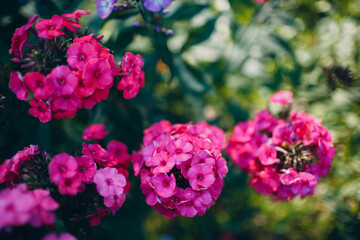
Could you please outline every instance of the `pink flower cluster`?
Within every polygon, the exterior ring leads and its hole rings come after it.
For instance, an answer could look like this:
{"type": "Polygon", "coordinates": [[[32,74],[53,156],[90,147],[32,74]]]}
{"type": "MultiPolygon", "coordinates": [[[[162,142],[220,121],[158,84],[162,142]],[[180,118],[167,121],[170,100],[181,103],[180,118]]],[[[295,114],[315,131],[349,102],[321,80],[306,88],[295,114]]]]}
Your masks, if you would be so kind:
{"type": "MultiPolygon", "coordinates": [[[[90,109],[99,102],[107,98],[114,81],[114,77],[119,76],[119,69],[109,49],[103,47],[100,43],[102,36],[96,37],[92,34],[88,35],[80,32],[82,27],[79,23],[80,15],[88,15],[89,11],[78,10],[70,14],[56,15],[49,19],[40,20],[36,25],[36,30],[31,27],[37,21],[37,16],[31,16],[28,23],[23,27],[16,29],[12,39],[13,43],[9,52],[15,55],[14,61],[20,63],[22,69],[26,69],[26,75],[19,72],[12,72],[10,76],[9,88],[15,93],[18,99],[25,100],[29,97],[29,89],[32,93],[29,113],[38,118],[42,122],[47,122],[52,119],[73,118],[76,114],[77,110],[83,108],[90,109]],[[42,42],[36,46],[27,42],[31,32],[42,42]],[[23,57],[25,47],[32,50],[23,57]],[[73,37],[69,37],[66,33],[71,33],[73,37]]],[[[124,58],[122,67],[123,77],[118,88],[124,91],[125,98],[133,98],[139,90],[140,86],[144,86],[144,74],[141,68],[143,64],[142,57],[127,53],[124,58]]]]}
{"type": "Polygon", "coordinates": [[[224,183],[223,179],[228,171],[226,160],[221,155],[221,151],[226,145],[224,132],[215,126],[211,126],[204,122],[200,122],[196,124],[179,124],[171,125],[169,121],[164,120],[160,122],[153,124],[150,128],[145,130],[144,145],[139,153],[134,153],[133,158],[135,176],[140,174],[141,178],[141,188],[146,198],[146,202],[156,210],[168,218],[172,218],[176,216],[193,217],[196,215],[203,215],[214,203],[220,194],[224,183]]]}
{"type": "Polygon", "coordinates": [[[303,198],[308,195],[312,195],[319,178],[326,176],[330,168],[335,152],[330,133],[321,124],[321,120],[311,115],[304,113],[297,113],[294,109],[290,114],[289,119],[276,119],[268,110],[264,110],[256,115],[253,121],[242,122],[237,124],[231,137],[226,150],[232,161],[250,175],[250,184],[261,194],[272,194],[276,200],[289,200],[299,195],[303,198]]]}
{"type": "Polygon", "coordinates": [[[37,155],[39,152],[39,147],[36,145],[30,145],[30,147],[25,147],[24,150],[19,151],[10,159],[6,159],[0,166],[0,183],[2,183],[6,181],[8,182],[8,186],[13,186],[18,178],[20,178],[18,170],[19,170],[21,165],[26,165],[28,160],[30,160],[32,156],[37,155]]]}
{"type": "MultiPolygon", "coordinates": [[[[111,213],[114,215],[116,211],[120,209],[125,200],[126,196],[130,189],[130,183],[127,178],[129,174],[127,170],[130,163],[131,156],[128,154],[126,145],[117,140],[113,140],[108,143],[106,150],[100,144],[89,144],[83,143],[82,151],[83,155],[79,157],[74,157],[65,153],[61,153],[53,157],[49,165],[50,179],[58,186],[60,194],[67,194],[73,196],[84,190],[87,184],[95,184],[99,195],[104,198],[103,202],[107,209],[99,208],[95,214],[90,214],[86,216],[90,221],[90,225],[93,226],[100,223],[100,218],[111,213]]],[[[84,138],[90,140],[96,140],[104,138],[107,133],[103,124],[93,124],[86,128],[83,134],[84,138]]]]}
{"type": "Polygon", "coordinates": [[[123,91],[124,99],[129,99],[133,98],[139,93],[140,87],[144,87],[145,83],[145,76],[142,70],[144,63],[142,56],[140,54],[134,55],[133,53],[127,52],[124,56],[122,62],[121,69],[121,73],[123,77],[118,84],[117,89],[123,91]]]}
{"type": "Polygon", "coordinates": [[[59,205],[51,198],[49,190],[37,189],[33,191],[29,191],[26,185],[22,184],[12,189],[8,188],[0,192],[0,229],[6,227],[15,226],[19,226],[29,224],[34,227],[39,227],[43,225],[50,225],[54,223],[55,219],[55,215],[51,211],[58,209],[59,205]]]}

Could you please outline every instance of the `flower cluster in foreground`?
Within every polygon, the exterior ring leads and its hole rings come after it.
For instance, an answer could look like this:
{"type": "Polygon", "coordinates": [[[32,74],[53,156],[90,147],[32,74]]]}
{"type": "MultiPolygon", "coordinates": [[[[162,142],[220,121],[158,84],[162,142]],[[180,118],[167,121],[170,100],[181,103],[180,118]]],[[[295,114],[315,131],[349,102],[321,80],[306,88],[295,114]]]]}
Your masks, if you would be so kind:
{"type": "Polygon", "coordinates": [[[107,98],[116,76],[119,80],[122,76],[120,90],[124,90],[125,98],[129,99],[135,97],[140,88],[144,86],[144,74],[141,69],[143,65],[142,57],[138,55],[134,57],[128,57],[129,53],[124,56],[122,68],[117,65],[111,51],[101,45],[102,36],[96,36],[87,32],[79,23],[80,16],[89,14],[89,11],[78,10],[71,14],[55,15],[50,19],[42,19],[36,23],[38,16],[31,16],[27,24],[15,30],[12,40],[12,45],[9,53],[14,54],[13,61],[19,63],[21,71],[11,72],[9,87],[16,95],[19,100],[26,100],[29,96],[29,89],[32,97],[30,101],[30,114],[38,118],[42,122],[47,122],[53,118],[73,118],[76,114],[77,110],[83,108],[90,109],[99,102],[107,98]],[[29,40],[31,36],[36,40],[35,45],[29,40]],[[125,65],[127,61],[131,61],[130,66],[125,65]],[[119,77],[120,71],[125,73],[119,77]],[[32,27],[36,22],[35,29],[32,27]]]}
{"type": "Polygon", "coordinates": [[[141,150],[133,155],[134,171],[136,175],[140,174],[141,180],[141,188],[146,198],[146,202],[156,210],[168,218],[172,218],[176,216],[193,217],[196,215],[203,215],[214,203],[221,193],[224,183],[223,179],[228,171],[226,160],[221,155],[221,151],[226,145],[224,132],[215,126],[211,126],[204,122],[200,122],[196,124],[179,124],[171,125],[170,122],[164,120],[160,122],[153,124],[150,128],[145,130],[144,145],[141,150]]]}
{"type": "MultiPolygon", "coordinates": [[[[46,152],[41,153],[37,145],[32,145],[18,152],[11,158],[3,162],[0,166],[0,183],[7,182],[7,188],[0,193],[0,230],[6,227],[16,227],[28,224],[34,227],[53,225],[56,216],[51,212],[61,208],[61,216],[71,216],[65,221],[79,221],[81,217],[88,219],[91,226],[99,224],[100,218],[111,213],[114,214],[122,205],[130,188],[127,169],[132,158],[127,152],[127,147],[119,141],[113,140],[107,144],[107,151],[98,144],[89,144],[83,143],[82,154],[78,153],[73,156],[66,153],[60,153],[52,157],[46,152]]],[[[87,127],[83,135],[88,139],[100,139],[108,133],[104,128],[94,126],[87,127]]]]}
{"type": "MultiPolygon", "coordinates": [[[[232,161],[250,175],[250,185],[254,187],[259,193],[273,195],[275,200],[289,200],[299,195],[303,198],[308,195],[312,195],[319,178],[326,176],[330,168],[335,152],[330,133],[321,124],[321,120],[311,115],[304,113],[299,113],[294,110],[283,119],[277,118],[266,109],[256,115],[253,121],[240,122],[236,126],[233,134],[230,138],[229,143],[226,150],[232,161]]],[[[284,107],[292,102],[292,94],[287,94],[281,93],[272,98],[272,103],[277,103],[284,107]]]]}

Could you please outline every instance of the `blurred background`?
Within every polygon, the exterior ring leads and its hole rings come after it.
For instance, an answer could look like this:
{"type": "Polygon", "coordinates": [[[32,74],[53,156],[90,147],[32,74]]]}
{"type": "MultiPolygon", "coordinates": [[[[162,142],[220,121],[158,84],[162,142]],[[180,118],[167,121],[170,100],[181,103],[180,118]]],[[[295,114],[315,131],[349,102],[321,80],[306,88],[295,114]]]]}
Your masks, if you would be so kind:
{"type": "Polygon", "coordinates": [[[249,0],[176,0],[166,9],[170,11],[164,16],[148,12],[145,21],[137,9],[113,12],[108,18],[102,19],[97,15],[95,0],[13,0],[1,5],[0,16],[0,162],[12,156],[20,149],[31,144],[39,144],[40,150],[56,153],[70,150],[81,151],[81,134],[87,125],[94,123],[104,123],[110,132],[105,142],[116,139],[126,143],[130,151],[139,149],[142,142],[143,130],[161,119],[167,119],[174,123],[204,120],[221,128],[229,134],[237,122],[250,119],[258,112],[267,107],[269,97],[278,90],[292,90],[295,98],[295,108],[323,119],[323,124],[332,133],[336,151],[329,176],[320,180],[313,196],[302,200],[298,197],[290,202],[272,202],[268,196],[260,195],[247,185],[247,174],[242,172],[228,160],[229,171],[222,194],[212,208],[203,216],[168,220],[147,205],[139,187],[140,181],[134,177],[130,177],[131,189],[123,206],[115,216],[105,216],[99,226],[92,228],[91,239],[160,239],[164,240],[181,239],[219,239],[223,240],[240,239],[360,239],[360,87],[359,83],[360,55],[360,0],[270,0],[263,5],[249,0]],[[72,12],[77,9],[91,10],[91,14],[82,18],[81,23],[93,32],[105,35],[102,43],[113,51],[118,62],[127,51],[142,54],[145,61],[145,86],[134,99],[125,100],[115,88],[111,90],[109,98],[89,110],[81,109],[74,119],[54,119],[45,124],[30,115],[28,102],[18,100],[8,87],[10,71],[14,66],[8,53],[14,29],[26,23],[31,13],[39,14],[41,18],[49,18],[53,15],[72,12]]]}

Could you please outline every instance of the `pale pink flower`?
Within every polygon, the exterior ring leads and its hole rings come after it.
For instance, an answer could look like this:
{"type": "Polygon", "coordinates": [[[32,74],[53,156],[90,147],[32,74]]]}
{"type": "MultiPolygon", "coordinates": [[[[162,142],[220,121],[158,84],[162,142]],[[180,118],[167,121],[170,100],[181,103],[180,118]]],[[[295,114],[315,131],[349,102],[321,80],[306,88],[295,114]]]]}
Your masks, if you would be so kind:
{"type": "Polygon", "coordinates": [[[117,169],[106,167],[102,169],[98,169],[95,174],[93,182],[96,184],[97,190],[100,195],[104,197],[108,197],[112,195],[120,195],[123,193],[125,185],[126,185],[126,179],[123,175],[118,173],[117,169]]]}

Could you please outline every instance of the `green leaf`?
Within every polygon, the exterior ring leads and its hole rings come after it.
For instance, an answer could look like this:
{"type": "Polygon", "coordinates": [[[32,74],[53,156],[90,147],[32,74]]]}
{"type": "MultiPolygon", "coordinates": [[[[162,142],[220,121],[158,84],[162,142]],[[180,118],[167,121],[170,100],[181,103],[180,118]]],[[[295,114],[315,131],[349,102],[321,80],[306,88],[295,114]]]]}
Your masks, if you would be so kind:
{"type": "Polygon", "coordinates": [[[208,6],[206,5],[196,5],[192,3],[185,3],[181,5],[172,13],[168,14],[165,18],[165,20],[186,20],[190,19],[199,13],[208,6]]]}
{"type": "Polygon", "coordinates": [[[182,49],[182,51],[185,51],[187,48],[196,44],[198,44],[208,39],[214,31],[217,18],[213,18],[207,22],[204,26],[197,28],[191,29],[189,32],[189,37],[187,41],[184,45],[182,49]]]}

